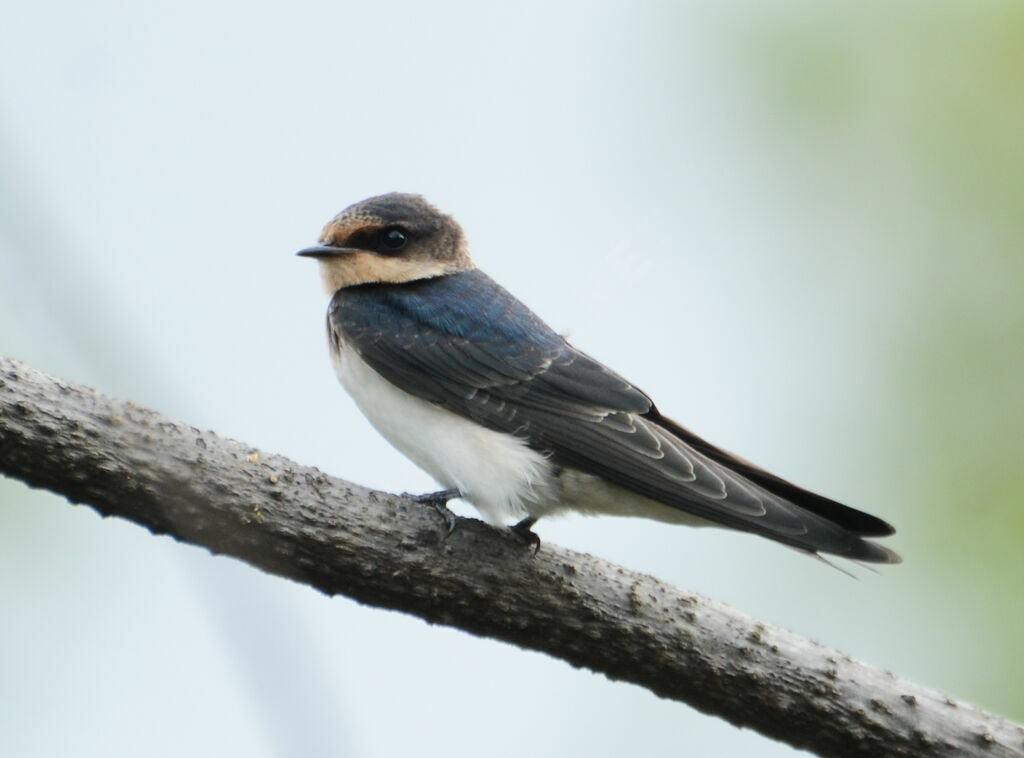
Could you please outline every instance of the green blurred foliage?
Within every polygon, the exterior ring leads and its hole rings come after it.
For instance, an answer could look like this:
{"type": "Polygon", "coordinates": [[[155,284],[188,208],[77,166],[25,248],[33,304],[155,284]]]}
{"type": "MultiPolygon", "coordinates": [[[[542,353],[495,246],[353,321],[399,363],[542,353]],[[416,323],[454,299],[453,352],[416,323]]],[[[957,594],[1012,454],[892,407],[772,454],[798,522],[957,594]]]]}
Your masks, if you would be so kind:
{"type": "Polygon", "coordinates": [[[900,524],[901,538],[932,563],[929,583],[919,591],[946,597],[949,624],[958,625],[964,642],[986,648],[987,669],[961,673],[967,685],[988,706],[1017,718],[1024,716],[1024,693],[1016,684],[1024,675],[1019,646],[1024,633],[1024,608],[1015,600],[1024,574],[1021,540],[1024,535],[1024,126],[1024,5],[1008,3],[952,4],[865,3],[801,11],[798,18],[760,12],[748,25],[745,38],[766,103],[775,102],[776,126],[798,145],[827,155],[816,175],[821,190],[847,206],[852,221],[875,228],[863,234],[860,263],[877,281],[888,329],[878,332],[891,422],[909,430],[886,440],[880,426],[880,452],[900,462],[885,473],[906,493],[912,522],[900,524]]]}

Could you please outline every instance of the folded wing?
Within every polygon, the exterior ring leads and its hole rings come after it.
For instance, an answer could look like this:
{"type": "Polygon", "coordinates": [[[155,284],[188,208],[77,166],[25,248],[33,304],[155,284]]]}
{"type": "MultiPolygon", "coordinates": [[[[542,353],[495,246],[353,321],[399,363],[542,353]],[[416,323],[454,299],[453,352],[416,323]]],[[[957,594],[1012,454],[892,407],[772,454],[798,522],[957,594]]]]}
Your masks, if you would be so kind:
{"type": "Polygon", "coordinates": [[[397,285],[378,284],[347,288],[334,295],[328,317],[330,329],[345,349],[355,349],[364,361],[397,387],[495,430],[522,436],[534,448],[547,452],[556,463],[585,471],[656,501],[728,527],[753,532],[809,552],[824,552],[866,562],[895,563],[897,554],[863,538],[889,535],[894,530],[884,521],[802,489],[721,450],[661,415],[646,395],[616,373],[568,344],[515,298],[480,271],[397,285]]]}

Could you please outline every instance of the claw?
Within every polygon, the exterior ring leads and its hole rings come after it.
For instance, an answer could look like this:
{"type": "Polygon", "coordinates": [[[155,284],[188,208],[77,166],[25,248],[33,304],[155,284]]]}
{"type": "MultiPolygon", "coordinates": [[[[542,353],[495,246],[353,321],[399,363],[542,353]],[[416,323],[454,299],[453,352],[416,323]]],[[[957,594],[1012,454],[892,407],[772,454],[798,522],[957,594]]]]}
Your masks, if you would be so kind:
{"type": "Polygon", "coordinates": [[[541,544],[540,538],[536,533],[531,530],[538,519],[534,517],[527,517],[509,528],[514,533],[522,539],[527,546],[532,546],[534,555],[538,554],[541,544]]]}
{"type": "Polygon", "coordinates": [[[451,535],[457,526],[458,516],[447,507],[447,502],[461,497],[462,493],[454,488],[436,492],[417,495],[407,495],[415,502],[432,506],[446,521],[447,529],[444,539],[451,535]]]}

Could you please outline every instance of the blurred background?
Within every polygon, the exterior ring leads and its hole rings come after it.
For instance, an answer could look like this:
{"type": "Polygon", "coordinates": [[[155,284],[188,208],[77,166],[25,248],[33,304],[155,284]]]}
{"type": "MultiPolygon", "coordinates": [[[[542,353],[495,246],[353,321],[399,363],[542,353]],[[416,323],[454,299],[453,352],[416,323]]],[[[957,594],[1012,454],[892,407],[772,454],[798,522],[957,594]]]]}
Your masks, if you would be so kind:
{"type": "MultiPolygon", "coordinates": [[[[419,191],[464,224],[477,262],[575,343],[644,387],[664,412],[711,440],[803,485],[893,521],[905,564],[852,578],[755,537],[626,520],[571,518],[539,524],[542,540],[589,552],[705,594],[963,700],[1024,720],[1023,603],[1024,463],[1024,7],[1008,2],[521,3],[496,7],[444,2],[134,3],[22,3],[0,26],[0,353],[360,483],[397,492],[431,490],[432,482],[378,438],[334,380],[322,336],[325,301],[313,263],[293,257],[341,207],[382,191],[419,191]]],[[[791,748],[551,658],[316,592],[6,480],[0,481],[0,753],[6,756],[337,756],[794,755],[791,748]]]]}

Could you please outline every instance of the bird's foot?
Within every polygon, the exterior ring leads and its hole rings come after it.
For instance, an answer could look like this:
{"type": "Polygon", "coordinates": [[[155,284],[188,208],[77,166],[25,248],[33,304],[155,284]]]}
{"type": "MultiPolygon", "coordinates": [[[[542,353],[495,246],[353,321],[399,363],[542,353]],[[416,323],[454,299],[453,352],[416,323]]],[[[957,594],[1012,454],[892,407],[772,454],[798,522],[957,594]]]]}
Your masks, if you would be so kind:
{"type": "Polygon", "coordinates": [[[533,547],[533,554],[536,555],[541,545],[540,537],[532,530],[533,525],[537,522],[537,518],[533,517],[527,517],[509,528],[510,530],[523,540],[526,545],[533,547]]]}
{"type": "Polygon", "coordinates": [[[447,531],[445,535],[445,539],[453,533],[457,525],[458,516],[447,507],[448,501],[462,497],[462,493],[455,488],[441,491],[417,495],[408,495],[415,502],[431,506],[445,519],[447,526],[447,531]]]}

